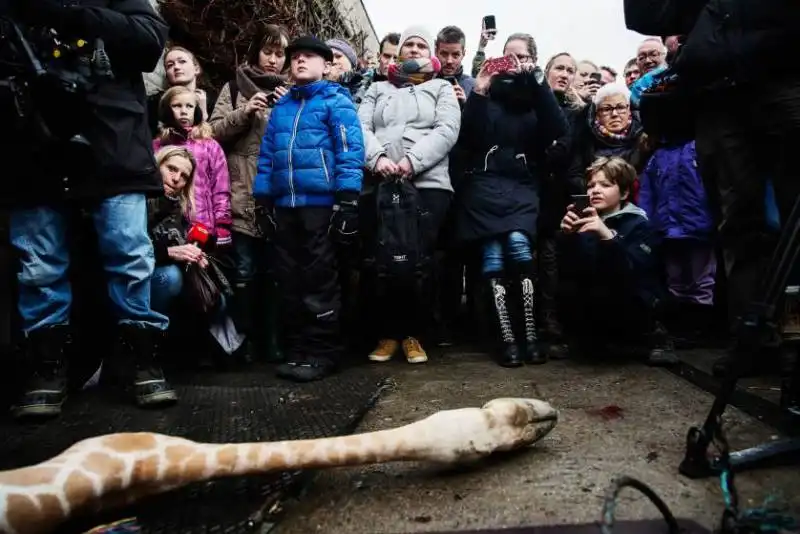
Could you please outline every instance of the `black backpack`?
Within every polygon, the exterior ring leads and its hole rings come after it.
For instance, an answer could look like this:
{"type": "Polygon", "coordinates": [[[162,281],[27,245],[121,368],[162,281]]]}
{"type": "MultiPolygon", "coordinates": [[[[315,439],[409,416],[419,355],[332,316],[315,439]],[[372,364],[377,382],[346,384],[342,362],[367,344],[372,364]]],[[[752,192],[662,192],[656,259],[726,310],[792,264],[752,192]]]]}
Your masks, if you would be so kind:
{"type": "Polygon", "coordinates": [[[425,252],[430,249],[423,240],[430,238],[432,232],[428,231],[430,215],[422,205],[420,195],[415,186],[407,180],[396,180],[380,183],[377,187],[376,199],[377,207],[377,238],[372,255],[367,260],[375,270],[378,279],[409,282],[419,281],[427,270],[427,266],[431,260],[425,252]]]}

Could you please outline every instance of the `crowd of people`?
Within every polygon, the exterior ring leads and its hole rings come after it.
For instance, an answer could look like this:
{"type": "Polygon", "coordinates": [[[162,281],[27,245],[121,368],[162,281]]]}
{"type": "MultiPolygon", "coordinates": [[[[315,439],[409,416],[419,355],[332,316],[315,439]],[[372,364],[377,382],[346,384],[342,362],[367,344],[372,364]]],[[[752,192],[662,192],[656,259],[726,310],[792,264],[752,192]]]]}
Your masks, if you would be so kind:
{"type": "MultiPolygon", "coordinates": [[[[190,270],[218,267],[230,287],[208,321],[228,317],[243,339],[232,357],[278,362],[278,376],[295,381],[320,380],[334,371],[346,352],[374,362],[387,362],[400,353],[412,365],[428,361],[427,345],[448,346],[472,340],[478,331],[500,365],[511,368],[570,357],[604,358],[604,354],[629,354],[651,365],[675,364],[674,339],[698,338],[712,323],[716,273],[713,219],[705,184],[699,173],[694,141],[647,136],[639,119],[638,102],[650,74],[664,71],[681,43],[679,37],[647,37],[621,71],[565,52],[541,59],[534,36],[514,32],[502,46],[503,63],[483,52],[495,31],[484,29],[468,75],[463,68],[468,56],[464,31],[449,25],[435,34],[419,25],[383,37],[378,54],[360,56],[347,40],[292,36],[281,26],[264,25],[230,81],[217,90],[203,85],[203,69],[190,49],[165,45],[166,27],[153,11],[126,15],[146,18],[151,40],[133,30],[119,37],[138,60],[126,66],[131,95],[125,108],[117,98],[91,140],[104,146],[102,173],[126,171],[130,182],[117,181],[94,215],[111,296],[120,315],[122,347],[130,363],[134,397],[140,406],[158,406],[178,399],[162,370],[161,338],[180,309],[190,270]],[[377,262],[393,231],[424,258],[409,277],[385,277],[377,262]],[[144,99],[141,74],[161,51],[167,88],[144,99]],[[408,221],[386,218],[385,185],[395,185],[395,200],[413,204],[413,237],[407,236],[408,221]],[[199,227],[212,237],[203,247],[188,237],[199,227]],[[115,133],[123,120],[135,121],[134,134],[123,136],[115,133]],[[141,136],[149,137],[145,148],[134,146],[141,136]],[[146,206],[134,192],[149,194],[146,206]],[[254,342],[266,327],[265,343],[254,342]]],[[[11,241],[21,253],[20,308],[33,375],[14,411],[18,417],[58,415],[66,395],[66,368],[62,348],[69,334],[68,259],[36,241],[63,239],[55,209],[16,207],[11,216],[11,241]]]]}
{"type": "Polygon", "coordinates": [[[152,128],[162,127],[156,149],[171,141],[191,149],[198,161],[195,175],[196,219],[219,235],[218,245],[231,243],[235,295],[231,306],[242,331],[250,329],[254,293],[250,289],[258,270],[275,280],[279,346],[269,349],[288,358],[278,373],[299,380],[322,378],[333,369],[343,349],[374,343],[366,355],[374,362],[386,362],[400,351],[411,364],[428,360],[421,340],[449,346],[464,329],[462,300],[470,302],[474,321],[487,301],[494,315],[498,362],[510,367],[564,357],[576,347],[630,346],[655,365],[676,361],[659,310],[667,294],[688,312],[692,329],[712,315],[715,264],[709,209],[691,145],[677,147],[648,141],[632,107],[630,87],[640,76],[666,65],[668,49],[660,38],[645,39],[625,70],[625,83],[616,82],[616,71],[560,52],[541,69],[535,39],[528,34],[512,34],[502,52],[515,62],[510,70],[487,72],[483,49],[494,34],[484,29],[473,65],[474,77],[464,73],[466,35],[458,27],[445,27],[435,36],[419,25],[383,38],[375,65],[369,66],[345,40],[291,39],[283,28],[268,25],[249,48],[254,51],[216,98],[197,86],[201,69],[191,52],[179,46],[166,50],[164,65],[170,89],[151,97],[152,128]],[[422,216],[419,244],[431,261],[419,285],[397,280],[381,282],[367,262],[381,242],[376,185],[397,179],[410,181],[418,193],[422,216]],[[358,328],[349,329],[341,303],[355,303],[358,328]],[[589,197],[579,211],[571,201],[573,195],[589,197]],[[359,287],[349,284],[351,271],[359,272],[359,287]],[[219,165],[225,144],[229,172],[219,165]]]}

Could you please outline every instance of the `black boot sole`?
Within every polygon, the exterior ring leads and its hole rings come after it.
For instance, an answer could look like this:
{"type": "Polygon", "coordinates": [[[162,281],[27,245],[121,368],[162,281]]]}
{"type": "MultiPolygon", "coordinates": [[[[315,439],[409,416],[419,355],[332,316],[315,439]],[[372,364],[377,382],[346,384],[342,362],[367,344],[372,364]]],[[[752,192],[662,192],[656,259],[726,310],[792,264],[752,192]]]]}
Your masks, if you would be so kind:
{"type": "Polygon", "coordinates": [[[175,391],[163,391],[143,396],[137,395],[136,398],[136,403],[138,407],[143,408],[162,407],[174,404],[179,400],[175,391]]]}
{"type": "Polygon", "coordinates": [[[20,420],[49,419],[56,418],[61,415],[63,403],[66,399],[60,403],[31,405],[23,406],[16,406],[11,408],[11,412],[14,419],[20,420]]]}

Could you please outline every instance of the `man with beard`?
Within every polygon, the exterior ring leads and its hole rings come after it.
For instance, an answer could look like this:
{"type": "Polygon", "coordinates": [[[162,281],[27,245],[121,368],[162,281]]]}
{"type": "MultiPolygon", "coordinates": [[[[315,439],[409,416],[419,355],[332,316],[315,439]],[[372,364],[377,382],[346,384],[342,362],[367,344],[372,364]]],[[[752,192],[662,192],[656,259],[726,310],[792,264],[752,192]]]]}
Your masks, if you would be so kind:
{"type": "Polygon", "coordinates": [[[474,87],[475,79],[464,73],[462,63],[466,53],[465,45],[466,39],[464,32],[456,26],[447,26],[440,31],[435,42],[435,53],[442,65],[440,77],[449,80],[453,84],[457,99],[462,107],[474,87]]]}

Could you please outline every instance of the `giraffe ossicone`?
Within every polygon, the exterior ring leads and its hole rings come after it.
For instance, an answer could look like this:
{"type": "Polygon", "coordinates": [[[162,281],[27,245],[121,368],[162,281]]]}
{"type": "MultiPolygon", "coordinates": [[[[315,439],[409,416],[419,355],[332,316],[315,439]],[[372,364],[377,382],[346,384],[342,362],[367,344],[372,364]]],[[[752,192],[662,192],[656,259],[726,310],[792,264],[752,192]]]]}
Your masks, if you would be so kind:
{"type": "Polygon", "coordinates": [[[7,534],[48,534],[69,518],[131,503],[145,496],[161,493],[193,483],[226,477],[260,474],[282,470],[350,466],[399,461],[450,463],[471,462],[496,452],[518,449],[532,445],[548,434],[557,423],[558,413],[548,402],[532,399],[501,398],[490,401],[481,408],[466,408],[441,411],[419,421],[397,428],[340,437],[278,442],[209,444],[153,433],[123,433],[100,436],[80,441],[57,456],[34,466],[0,472],[0,532],[7,534]]]}

